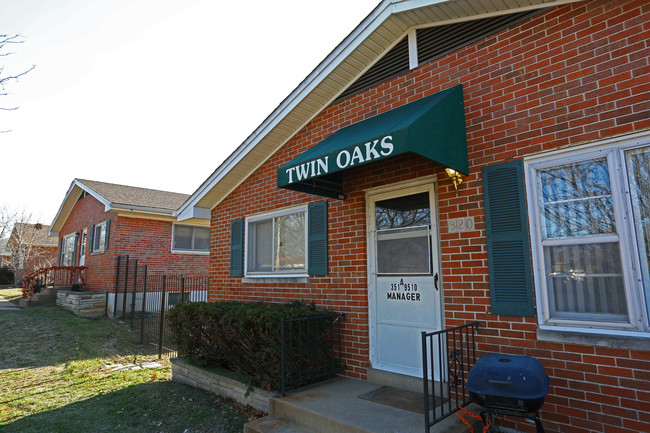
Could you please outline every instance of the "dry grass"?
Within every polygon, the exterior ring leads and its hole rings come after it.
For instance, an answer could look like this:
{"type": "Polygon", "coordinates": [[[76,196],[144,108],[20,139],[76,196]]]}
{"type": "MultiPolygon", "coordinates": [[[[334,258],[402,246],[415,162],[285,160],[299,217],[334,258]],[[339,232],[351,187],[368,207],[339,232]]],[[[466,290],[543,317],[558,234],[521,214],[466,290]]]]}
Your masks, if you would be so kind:
{"type": "MultiPolygon", "coordinates": [[[[113,432],[241,432],[247,419],[259,414],[203,391],[172,382],[169,361],[163,360],[158,368],[112,372],[105,365],[141,363],[147,361],[157,361],[157,357],[133,342],[133,337],[127,325],[115,320],[95,320],[80,318],[54,306],[0,313],[0,330],[2,343],[0,347],[0,432],[113,432]]],[[[0,290],[0,295],[5,296],[7,290],[0,290]]]]}

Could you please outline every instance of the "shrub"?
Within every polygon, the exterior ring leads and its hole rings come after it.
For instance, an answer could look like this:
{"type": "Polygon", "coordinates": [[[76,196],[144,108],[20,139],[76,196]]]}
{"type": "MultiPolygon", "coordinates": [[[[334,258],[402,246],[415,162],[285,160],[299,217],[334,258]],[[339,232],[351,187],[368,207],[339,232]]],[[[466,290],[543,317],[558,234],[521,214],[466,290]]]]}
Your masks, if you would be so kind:
{"type": "Polygon", "coordinates": [[[83,291],[83,288],[82,284],[78,283],[74,283],[73,285],[72,283],[71,290],[74,291],[79,292],[83,291]]]}
{"type": "Polygon", "coordinates": [[[14,282],[14,271],[8,267],[4,266],[6,267],[0,267],[0,285],[13,284],[14,282]]]}
{"type": "MultiPolygon", "coordinates": [[[[280,389],[281,381],[281,319],[293,319],[307,317],[326,316],[325,321],[329,328],[329,322],[335,317],[335,313],[319,311],[313,306],[298,302],[278,304],[225,302],[208,303],[202,302],[176,304],[169,312],[168,321],[172,333],[178,345],[179,354],[203,366],[225,368],[236,372],[248,378],[250,384],[267,389],[280,389]]],[[[332,359],[331,338],[322,338],[316,350],[314,344],[294,344],[307,341],[307,327],[302,327],[300,331],[292,335],[293,344],[291,356],[295,356],[299,351],[301,364],[318,363],[326,363],[331,365],[337,361],[332,359]],[[330,357],[325,361],[324,356],[330,357]]],[[[315,370],[322,370],[321,366],[303,365],[299,367],[315,370]]]]}

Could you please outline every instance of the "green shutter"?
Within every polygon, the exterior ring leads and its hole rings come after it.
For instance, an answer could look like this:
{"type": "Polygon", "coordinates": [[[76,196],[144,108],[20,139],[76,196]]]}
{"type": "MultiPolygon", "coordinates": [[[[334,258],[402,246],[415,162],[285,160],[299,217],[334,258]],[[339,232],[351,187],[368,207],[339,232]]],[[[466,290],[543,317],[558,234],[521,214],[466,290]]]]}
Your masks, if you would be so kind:
{"type": "Polygon", "coordinates": [[[111,221],[109,218],[106,222],[105,229],[105,250],[108,250],[109,246],[109,242],[110,226],[111,221]]]}
{"type": "Polygon", "coordinates": [[[519,316],[535,316],[534,304],[531,259],[526,207],[523,166],[522,161],[513,161],[485,167],[482,171],[485,210],[491,308],[491,314],[497,314],[519,316]]]}
{"type": "Polygon", "coordinates": [[[61,266],[63,265],[63,238],[64,237],[60,236],[59,241],[59,248],[58,261],[58,265],[61,266]]]}
{"type": "Polygon", "coordinates": [[[244,274],[243,245],[244,239],[244,219],[238,219],[231,222],[231,234],[230,257],[230,276],[235,277],[242,277],[244,274]]]}
{"type": "Polygon", "coordinates": [[[72,262],[71,266],[76,266],[77,262],[78,241],[79,239],[79,232],[77,232],[75,233],[74,242],[74,248],[73,253],[72,262]]]}
{"type": "Polygon", "coordinates": [[[324,201],[316,203],[310,204],[308,208],[308,271],[309,275],[327,275],[328,269],[328,255],[327,232],[328,227],[327,214],[327,202],[324,201]]]}
{"type": "Polygon", "coordinates": [[[94,244],[94,239],[95,225],[93,225],[90,227],[89,234],[89,241],[88,252],[91,253],[93,252],[94,244]]]}

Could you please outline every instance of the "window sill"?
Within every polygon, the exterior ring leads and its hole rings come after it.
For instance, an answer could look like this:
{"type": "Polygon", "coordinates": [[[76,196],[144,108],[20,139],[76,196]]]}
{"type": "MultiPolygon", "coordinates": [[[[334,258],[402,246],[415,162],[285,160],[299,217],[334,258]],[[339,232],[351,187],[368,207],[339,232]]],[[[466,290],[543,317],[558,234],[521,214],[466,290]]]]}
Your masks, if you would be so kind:
{"type": "Polygon", "coordinates": [[[171,253],[174,254],[193,255],[208,255],[211,253],[208,251],[201,251],[183,250],[171,250],[171,253]]]}
{"type": "Polygon", "coordinates": [[[99,251],[94,251],[90,253],[91,257],[93,255],[97,255],[102,254],[107,250],[103,250],[99,251]]]}
{"type": "Polygon", "coordinates": [[[586,345],[604,347],[609,347],[634,350],[642,350],[647,351],[650,337],[650,333],[639,331],[620,331],[597,329],[580,329],[564,327],[557,327],[541,325],[537,331],[537,339],[541,341],[586,345]]]}
{"type": "Polygon", "coordinates": [[[305,284],[309,283],[309,276],[297,276],[293,275],[294,276],[248,276],[244,277],[241,281],[245,284],[258,283],[292,283],[305,284]]]}

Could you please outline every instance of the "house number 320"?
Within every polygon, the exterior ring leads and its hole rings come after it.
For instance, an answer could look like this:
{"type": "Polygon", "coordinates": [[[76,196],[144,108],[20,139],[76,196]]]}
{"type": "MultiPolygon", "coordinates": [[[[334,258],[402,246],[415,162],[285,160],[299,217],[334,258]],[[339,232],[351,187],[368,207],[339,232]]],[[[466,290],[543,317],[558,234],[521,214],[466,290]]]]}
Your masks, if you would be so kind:
{"type": "Polygon", "coordinates": [[[466,232],[475,230],[474,217],[463,217],[461,218],[455,218],[448,220],[448,233],[455,233],[466,232]]]}

